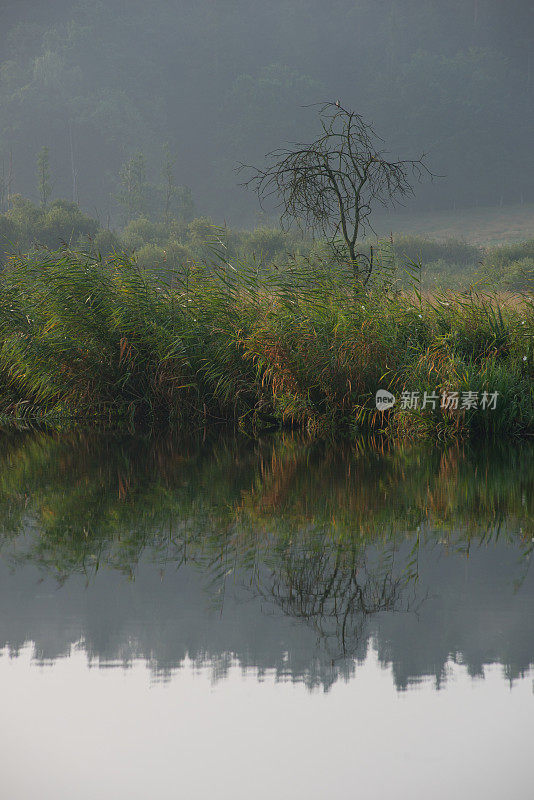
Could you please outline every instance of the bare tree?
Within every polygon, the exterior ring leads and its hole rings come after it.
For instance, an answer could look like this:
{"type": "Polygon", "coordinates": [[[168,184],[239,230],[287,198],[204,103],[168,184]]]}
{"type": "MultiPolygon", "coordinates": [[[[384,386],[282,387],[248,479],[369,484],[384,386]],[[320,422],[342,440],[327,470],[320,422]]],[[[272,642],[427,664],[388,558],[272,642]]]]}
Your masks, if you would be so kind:
{"type": "Polygon", "coordinates": [[[414,193],[413,184],[426,176],[433,177],[425,162],[424,154],[416,160],[388,160],[386,151],[379,146],[384,143],[359,114],[344,108],[338,102],[319,105],[319,117],[322,133],[310,144],[294,143],[288,148],[274,150],[266,156],[268,164],[265,170],[240,163],[238,170],[252,171],[251,176],[241,185],[255,190],[262,206],[271,197],[277,198],[283,228],[295,223],[312,234],[318,231],[329,241],[337,258],[349,262],[356,278],[364,284],[368,281],[373,267],[373,251],[369,256],[357,252],[358,237],[367,230],[372,230],[369,218],[375,205],[390,206],[414,193]]]}

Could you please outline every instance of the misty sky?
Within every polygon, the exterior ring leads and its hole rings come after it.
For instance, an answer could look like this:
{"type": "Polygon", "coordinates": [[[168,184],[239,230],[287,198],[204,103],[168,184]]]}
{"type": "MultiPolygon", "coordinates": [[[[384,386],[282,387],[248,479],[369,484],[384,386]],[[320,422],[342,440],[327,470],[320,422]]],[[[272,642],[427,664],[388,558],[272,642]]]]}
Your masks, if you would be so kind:
{"type": "Polygon", "coordinates": [[[315,0],[209,0],[105,0],[0,0],[0,174],[9,174],[12,191],[36,197],[35,159],[42,146],[50,147],[55,196],[72,197],[74,171],[77,176],[76,198],[86,210],[103,219],[116,213],[117,180],[122,163],[140,149],[146,156],[151,180],[160,179],[165,144],[176,157],[176,179],[191,188],[198,212],[235,222],[254,220],[256,199],[239,188],[234,168],[238,161],[260,163],[264,153],[290,140],[309,138],[315,131],[315,113],[302,105],[338,98],[372,122],[396,155],[411,158],[427,151],[433,171],[446,177],[432,185],[419,187],[415,207],[449,208],[462,205],[516,203],[534,200],[532,136],[534,117],[534,79],[533,75],[534,5],[524,0],[336,0],[326,3],[315,0]]]}

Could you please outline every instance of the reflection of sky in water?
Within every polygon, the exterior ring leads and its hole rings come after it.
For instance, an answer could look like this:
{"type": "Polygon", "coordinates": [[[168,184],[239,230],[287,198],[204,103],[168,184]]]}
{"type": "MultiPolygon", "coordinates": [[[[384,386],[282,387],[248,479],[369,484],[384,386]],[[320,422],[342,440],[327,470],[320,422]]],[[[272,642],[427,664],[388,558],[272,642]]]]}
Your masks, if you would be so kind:
{"type": "Polygon", "coordinates": [[[424,681],[414,690],[398,694],[389,673],[371,653],[351,682],[337,682],[328,693],[307,691],[302,684],[276,683],[270,675],[261,682],[232,667],[226,680],[213,685],[209,670],[196,670],[189,661],[168,683],[153,683],[145,666],[139,663],[127,671],[88,669],[85,656],[79,652],[51,667],[32,667],[29,647],[15,660],[1,659],[2,711],[1,747],[3,760],[2,795],[17,800],[38,797],[89,800],[99,797],[138,799],[178,797],[191,798],[300,798],[304,800],[347,797],[386,798],[526,798],[531,796],[531,746],[534,734],[532,674],[518,681],[511,692],[498,667],[487,668],[485,681],[471,680],[462,666],[448,664],[450,676],[445,692],[435,692],[431,681],[424,681]]]}

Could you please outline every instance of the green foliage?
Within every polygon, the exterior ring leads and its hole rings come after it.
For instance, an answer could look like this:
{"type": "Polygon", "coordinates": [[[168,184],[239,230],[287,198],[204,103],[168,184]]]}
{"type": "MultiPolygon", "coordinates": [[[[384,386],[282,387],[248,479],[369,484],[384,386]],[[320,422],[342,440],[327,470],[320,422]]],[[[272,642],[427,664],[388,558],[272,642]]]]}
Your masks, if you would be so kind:
{"type": "Polygon", "coordinates": [[[68,250],[58,253],[39,251],[32,256],[13,260],[5,275],[1,298],[1,327],[2,353],[0,363],[9,392],[8,406],[12,411],[12,395],[20,390],[28,404],[38,411],[102,419],[143,415],[184,418],[190,420],[209,412],[213,419],[228,419],[243,406],[239,399],[243,374],[254,370],[240,359],[236,346],[238,320],[223,288],[212,285],[209,294],[200,278],[193,293],[172,295],[153,283],[125,256],[115,256],[104,262],[68,250]]]}
{"type": "Polygon", "coordinates": [[[149,271],[153,271],[158,274],[164,274],[168,268],[167,259],[167,254],[164,248],[153,244],[146,244],[136,250],[135,257],[136,263],[143,269],[149,271]]]}
{"type": "Polygon", "coordinates": [[[505,273],[501,278],[500,286],[504,289],[509,289],[513,291],[526,291],[531,290],[534,285],[534,257],[530,256],[513,262],[509,265],[505,273]]]}
{"type": "MultiPolygon", "coordinates": [[[[168,227],[163,223],[152,222],[146,219],[138,219],[129,223],[122,232],[121,239],[122,248],[135,253],[135,260],[139,266],[160,275],[168,274],[172,270],[180,269],[192,259],[192,252],[185,244],[174,237],[172,233],[172,226],[168,227]]],[[[196,249],[199,253],[203,250],[202,245],[195,241],[196,249]]]]}
{"type": "Polygon", "coordinates": [[[98,223],[93,219],[83,214],[76,203],[62,200],[57,200],[48,207],[36,226],[35,242],[53,249],[57,247],[59,243],[71,244],[80,242],[95,235],[98,229],[98,223]]]}
{"type": "Polygon", "coordinates": [[[187,237],[192,246],[196,248],[201,248],[214,239],[214,222],[210,219],[206,217],[200,217],[192,220],[187,226],[187,237]]]}
{"type": "Polygon", "coordinates": [[[167,264],[174,270],[184,270],[189,263],[193,262],[194,258],[191,249],[175,239],[170,238],[166,244],[165,249],[167,264]]]}
{"type": "Polygon", "coordinates": [[[99,229],[93,237],[91,242],[93,251],[97,254],[104,256],[108,256],[121,250],[123,246],[120,239],[113,231],[106,229],[99,229]]]}
{"type": "MultiPolygon", "coordinates": [[[[391,271],[404,286],[409,285],[414,270],[418,272],[418,279],[425,290],[434,290],[442,288],[466,289],[475,279],[482,252],[480,248],[455,239],[436,241],[421,236],[402,234],[395,234],[392,238],[382,239],[373,245],[376,260],[381,268],[391,271]]],[[[369,244],[362,248],[362,252],[369,253],[369,244]]]]}
{"type": "Polygon", "coordinates": [[[261,226],[249,233],[243,234],[240,245],[240,250],[244,258],[254,258],[258,264],[263,265],[269,264],[278,258],[284,258],[287,254],[287,250],[290,244],[289,237],[283,233],[280,229],[261,226]]]}
{"type": "Polygon", "coordinates": [[[4,266],[7,260],[7,253],[14,251],[16,249],[19,238],[19,230],[15,221],[4,214],[0,214],[0,270],[4,266]]]}
{"type": "MultiPolygon", "coordinates": [[[[261,272],[272,268],[285,269],[288,263],[329,271],[331,267],[330,250],[322,240],[310,240],[293,231],[285,231],[262,224],[251,231],[219,228],[208,217],[198,217],[188,221],[180,217],[139,217],[128,222],[119,234],[99,227],[96,221],[82,212],[75,203],[58,199],[44,209],[17,194],[10,197],[10,211],[0,215],[0,267],[4,266],[11,252],[26,252],[36,245],[55,248],[63,243],[81,245],[105,256],[123,250],[138,256],[143,249],[140,263],[160,274],[176,269],[191,261],[213,261],[214,251],[225,249],[226,257],[249,263],[261,272]],[[149,263],[151,255],[156,259],[153,265],[149,263]]],[[[399,284],[408,285],[414,263],[421,263],[421,285],[426,290],[457,288],[463,290],[478,279],[498,290],[526,291],[532,286],[531,242],[483,251],[479,248],[457,240],[435,241],[412,235],[396,234],[392,239],[383,239],[373,244],[375,258],[382,272],[389,270],[399,284]]],[[[360,251],[369,254],[369,242],[361,242],[360,251]]]]}
{"type": "MultiPolygon", "coordinates": [[[[424,237],[404,234],[396,234],[393,238],[393,249],[397,258],[409,261],[419,261],[423,264],[440,261],[465,267],[475,264],[481,256],[481,250],[477,247],[453,238],[443,241],[434,241],[424,237]]],[[[388,244],[387,240],[382,244],[388,244]]]]}
{"type": "Polygon", "coordinates": [[[37,227],[45,212],[37,206],[30,200],[19,195],[15,195],[10,198],[10,208],[5,216],[14,223],[19,232],[22,246],[26,246],[31,240],[37,227]]]}
{"type": "Polygon", "coordinates": [[[162,223],[154,222],[145,217],[143,217],[130,221],[124,228],[121,235],[121,239],[127,250],[135,250],[147,244],[158,245],[163,245],[168,237],[168,228],[162,223]]]}
{"type": "Polygon", "coordinates": [[[488,249],[484,258],[484,265],[501,271],[508,265],[514,262],[527,258],[534,258],[534,238],[523,242],[488,249]]]}
{"type": "Polygon", "coordinates": [[[0,395],[0,407],[6,415],[51,415],[117,422],[175,421],[186,428],[225,421],[254,431],[267,424],[300,426],[320,434],[334,431],[348,434],[359,428],[387,430],[394,435],[430,434],[448,438],[476,432],[522,434],[534,431],[534,307],[528,300],[512,303],[482,291],[424,299],[416,289],[407,294],[378,283],[364,293],[344,273],[292,266],[259,274],[256,265],[224,259],[207,267],[190,262],[173,273],[170,287],[161,280],[161,273],[168,265],[169,253],[149,244],[132,260],[120,253],[103,260],[67,250],[58,253],[43,251],[11,260],[0,291],[0,369],[4,387],[0,395]],[[497,410],[404,409],[398,404],[387,415],[375,410],[375,391],[389,387],[399,398],[402,391],[453,392],[475,391],[500,392],[497,410]]]}
{"type": "Polygon", "coordinates": [[[491,248],[487,250],[482,264],[483,274],[488,282],[498,288],[520,291],[528,289],[532,290],[534,283],[534,239],[519,243],[491,248]]]}
{"type": "Polygon", "coordinates": [[[63,244],[85,244],[98,233],[98,222],[83,213],[77,204],[63,200],[57,200],[50,204],[40,208],[28,200],[19,196],[13,196],[10,209],[6,214],[0,216],[0,263],[5,263],[9,253],[30,251],[34,246],[43,246],[54,249],[63,244]]]}

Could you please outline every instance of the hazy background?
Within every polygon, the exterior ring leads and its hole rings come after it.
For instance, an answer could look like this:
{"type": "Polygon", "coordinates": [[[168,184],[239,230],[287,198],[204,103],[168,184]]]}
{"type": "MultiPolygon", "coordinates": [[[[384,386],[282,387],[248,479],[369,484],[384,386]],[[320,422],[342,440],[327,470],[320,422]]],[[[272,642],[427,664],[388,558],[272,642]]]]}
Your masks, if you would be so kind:
{"type": "Polygon", "coordinates": [[[394,153],[410,158],[427,151],[434,171],[447,177],[419,190],[413,209],[452,209],[464,206],[520,204],[534,201],[534,125],[534,4],[526,0],[290,0],[65,0],[0,0],[0,174],[11,190],[37,199],[36,158],[42,146],[49,146],[54,195],[79,200],[83,208],[104,221],[117,217],[118,176],[122,164],[139,150],[145,153],[149,179],[160,182],[165,144],[176,158],[176,180],[191,188],[197,212],[240,225],[255,221],[256,199],[239,188],[234,168],[237,161],[258,162],[265,152],[289,140],[307,138],[314,133],[314,113],[305,104],[338,98],[373,122],[394,153]],[[73,172],[77,173],[77,192],[73,188],[73,172]]]}

